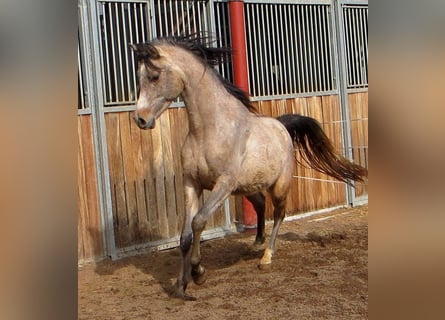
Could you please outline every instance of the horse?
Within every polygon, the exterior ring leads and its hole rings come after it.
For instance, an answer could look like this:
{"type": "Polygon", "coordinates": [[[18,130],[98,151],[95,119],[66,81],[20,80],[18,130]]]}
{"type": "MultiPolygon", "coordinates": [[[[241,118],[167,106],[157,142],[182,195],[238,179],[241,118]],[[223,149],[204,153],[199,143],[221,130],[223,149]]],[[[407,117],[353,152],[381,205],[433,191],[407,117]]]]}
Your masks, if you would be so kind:
{"type": "Polygon", "coordinates": [[[259,264],[260,268],[270,266],[275,249],[275,243],[279,228],[289,208],[288,195],[296,161],[294,151],[298,149],[307,163],[313,168],[345,182],[363,181],[367,174],[367,170],[338,154],[316,120],[302,115],[290,114],[275,118],[263,116],[257,113],[246,93],[220,76],[214,67],[230,59],[232,53],[229,47],[212,47],[207,38],[196,36],[159,38],[147,43],[129,44],[136,56],[139,91],[133,118],[140,129],[151,129],[155,127],[157,118],[180,96],[188,113],[189,131],[181,150],[181,159],[184,177],[185,217],[180,237],[181,265],[173,295],[182,299],[191,298],[185,292],[191,279],[197,285],[203,284],[207,277],[206,270],[201,263],[200,240],[207,221],[230,194],[245,195],[252,203],[258,215],[258,226],[254,244],[264,244],[265,240],[265,192],[269,192],[274,208],[274,223],[270,238],[259,264]],[[204,189],[212,191],[200,208],[198,200],[204,189]]]}

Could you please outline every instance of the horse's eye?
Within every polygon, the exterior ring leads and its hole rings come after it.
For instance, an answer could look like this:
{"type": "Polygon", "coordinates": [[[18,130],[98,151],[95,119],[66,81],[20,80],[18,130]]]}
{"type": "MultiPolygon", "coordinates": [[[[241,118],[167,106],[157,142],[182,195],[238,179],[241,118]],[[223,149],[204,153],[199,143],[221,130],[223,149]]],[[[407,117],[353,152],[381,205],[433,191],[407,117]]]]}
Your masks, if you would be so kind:
{"type": "Polygon", "coordinates": [[[151,75],[150,80],[151,82],[155,82],[159,80],[159,74],[156,74],[152,76],[151,75]]]}

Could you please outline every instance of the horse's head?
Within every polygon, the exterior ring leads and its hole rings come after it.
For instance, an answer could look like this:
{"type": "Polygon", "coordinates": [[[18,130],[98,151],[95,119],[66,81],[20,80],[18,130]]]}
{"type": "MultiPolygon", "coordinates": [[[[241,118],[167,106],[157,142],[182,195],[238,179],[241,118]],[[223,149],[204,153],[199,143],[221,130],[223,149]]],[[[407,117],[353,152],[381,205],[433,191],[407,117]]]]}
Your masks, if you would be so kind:
{"type": "Polygon", "coordinates": [[[163,55],[162,50],[149,43],[141,44],[130,44],[130,46],[135,52],[138,63],[137,71],[138,75],[139,89],[138,98],[134,118],[138,126],[142,129],[152,129],[155,125],[155,121],[181,93],[185,89],[180,70],[169,61],[168,56],[163,55]]]}

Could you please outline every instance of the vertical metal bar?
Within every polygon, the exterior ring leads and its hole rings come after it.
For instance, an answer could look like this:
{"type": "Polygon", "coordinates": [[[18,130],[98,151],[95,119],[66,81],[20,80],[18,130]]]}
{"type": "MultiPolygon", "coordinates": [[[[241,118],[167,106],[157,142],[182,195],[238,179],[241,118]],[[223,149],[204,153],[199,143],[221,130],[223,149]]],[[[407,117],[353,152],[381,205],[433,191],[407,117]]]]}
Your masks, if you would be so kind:
{"type": "Polygon", "coordinates": [[[335,36],[335,29],[331,27],[333,27],[336,20],[335,15],[335,11],[331,8],[334,8],[333,4],[332,6],[327,7],[331,10],[327,12],[329,18],[327,22],[328,38],[329,55],[330,63],[330,75],[331,89],[334,90],[338,89],[338,81],[339,81],[336,74],[336,67],[335,63],[336,59],[334,59],[335,49],[334,51],[334,46],[331,44],[334,42],[335,36]]]}
{"type": "MultiPolygon", "coordinates": [[[[222,25],[220,21],[221,20],[221,16],[219,3],[215,3],[214,5],[215,19],[215,28],[217,45],[222,47],[222,25]]],[[[222,64],[218,66],[218,70],[222,77],[225,77],[225,73],[224,64],[222,64]]]]}
{"type": "Polygon", "coordinates": [[[193,33],[196,33],[197,31],[196,18],[195,7],[195,3],[197,2],[193,2],[192,6],[193,20],[193,33]]]}
{"type": "MultiPolygon", "coordinates": [[[[171,1],[168,2],[169,6],[170,20],[170,25],[169,36],[173,36],[174,34],[174,13],[172,5],[173,5],[171,1]]],[[[166,21],[168,21],[167,19],[166,21]]]]}
{"type": "Polygon", "coordinates": [[[368,9],[367,6],[363,11],[363,18],[365,31],[364,32],[364,42],[365,62],[365,71],[366,81],[366,85],[368,85],[368,41],[368,21],[367,17],[368,9]]]}
{"type": "Polygon", "coordinates": [[[344,32],[346,37],[347,34],[347,39],[345,36],[346,53],[347,57],[347,80],[348,78],[347,86],[350,87],[353,83],[353,79],[352,60],[352,51],[353,53],[352,44],[352,33],[351,20],[347,8],[342,8],[342,13],[344,17],[345,22],[344,23],[344,32]]]}
{"type": "MultiPolygon", "coordinates": [[[[212,31],[213,33],[214,29],[211,29],[211,25],[209,24],[208,13],[206,6],[206,2],[202,2],[202,9],[204,20],[204,29],[206,30],[210,30],[211,33],[212,31]]],[[[207,35],[210,36],[210,35],[211,34],[207,35]]],[[[212,15],[213,17],[213,14],[212,15]]]]}
{"type": "Polygon", "coordinates": [[[288,46],[285,40],[284,39],[285,34],[283,31],[283,27],[285,28],[286,26],[285,24],[284,27],[282,22],[283,18],[283,14],[282,9],[283,5],[281,3],[279,6],[279,19],[277,19],[276,24],[280,26],[281,26],[280,38],[280,42],[279,47],[281,52],[279,61],[280,69],[281,94],[285,94],[288,93],[287,88],[287,86],[288,64],[284,62],[286,61],[286,57],[285,50],[288,46]]]}
{"type": "Polygon", "coordinates": [[[275,94],[282,94],[282,84],[283,82],[281,78],[282,74],[281,69],[281,48],[279,27],[278,12],[278,5],[271,5],[271,15],[273,10],[273,16],[271,16],[272,23],[273,27],[272,26],[273,34],[273,46],[275,69],[275,77],[276,89],[275,94]]]}
{"type": "Polygon", "coordinates": [[[174,10],[176,13],[176,33],[179,37],[181,34],[180,26],[181,24],[181,18],[179,10],[179,2],[177,1],[175,1],[175,10],[174,10]]]}
{"type": "Polygon", "coordinates": [[[361,34],[362,30],[361,26],[361,22],[359,14],[360,9],[355,7],[354,12],[355,10],[356,26],[356,31],[357,37],[356,35],[357,41],[357,60],[358,78],[359,80],[357,85],[358,87],[362,87],[363,80],[362,67],[362,49],[361,34]]]}
{"type": "Polygon", "coordinates": [[[198,18],[198,32],[201,34],[204,30],[203,24],[202,17],[201,3],[197,0],[197,4],[198,18]]]}
{"type": "Polygon", "coordinates": [[[309,21],[308,23],[310,27],[311,28],[307,30],[310,30],[310,43],[307,45],[310,45],[310,60],[309,65],[310,73],[309,71],[311,93],[312,92],[316,91],[315,86],[315,60],[314,39],[314,31],[313,26],[314,28],[313,13],[313,7],[312,5],[308,5],[308,13],[309,21]]]}
{"type": "Polygon", "coordinates": [[[159,33],[160,35],[164,34],[164,25],[162,19],[162,11],[161,0],[157,0],[157,6],[158,16],[158,20],[157,24],[159,27],[159,33]]]}
{"type": "Polygon", "coordinates": [[[266,14],[266,20],[264,17],[264,9],[265,5],[264,4],[260,4],[261,10],[261,23],[263,27],[263,37],[265,60],[264,69],[266,81],[266,90],[264,91],[264,95],[266,96],[271,94],[270,86],[271,62],[271,56],[268,50],[268,48],[270,48],[270,38],[267,33],[269,29],[269,22],[266,14]],[[268,38],[269,40],[269,44],[267,44],[266,38],[268,38]],[[266,58],[269,57],[269,59],[266,58]]]}
{"type": "Polygon", "coordinates": [[[357,68],[358,66],[357,59],[358,53],[357,32],[357,23],[355,15],[355,9],[350,9],[352,21],[352,27],[351,31],[353,42],[353,59],[352,63],[353,75],[353,86],[356,87],[359,82],[358,76],[358,72],[357,68]]]}
{"type": "Polygon", "coordinates": [[[82,62],[80,49],[80,45],[78,42],[78,77],[80,96],[80,105],[81,109],[85,109],[84,92],[83,76],[82,67],[82,62]]]}
{"type": "Polygon", "coordinates": [[[187,18],[187,25],[188,29],[187,32],[188,34],[192,34],[192,26],[190,22],[190,6],[189,1],[184,2],[186,3],[187,7],[187,11],[185,15],[187,18]]]}
{"type": "MultiPolygon", "coordinates": [[[[352,148],[352,141],[350,124],[350,114],[347,87],[347,77],[346,73],[347,69],[347,57],[345,51],[346,46],[345,45],[346,39],[345,35],[344,13],[342,4],[338,1],[334,7],[333,26],[333,42],[336,50],[334,51],[338,53],[338,68],[336,68],[336,73],[338,81],[339,97],[341,113],[341,125],[343,140],[343,153],[346,158],[351,160],[353,159],[352,148]]],[[[352,187],[345,185],[346,193],[346,201],[349,205],[354,203],[354,192],[352,187]]]]}
{"type": "Polygon", "coordinates": [[[147,37],[146,32],[145,33],[147,27],[147,23],[146,23],[144,14],[143,9],[143,4],[141,3],[139,7],[140,11],[140,16],[142,27],[141,29],[142,41],[145,42],[147,41],[147,37]]]}
{"type": "Polygon", "coordinates": [[[301,38],[301,21],[299,13],[300,9],[300,5],[294,5],[293,8],[294,25],[295,45],[292,47],[295,47],[296,61],[297,61],[296,65],[297,67],[296,74],[297,72],[296,83],[298,89],[298,93],[302,93],[302,85],[303,81],[302,74],[303,73],[302,68],[300,70],[300,66],[302,67],[302,63],[303,61],[301,57],[302,53],[301,38]],[[298,26],[298,31],[297,28],[297,24],[298,26]]]}
{"type": "Polygon", "coordinates": [[[249,46],[248,48],[248,52],[250,60],[248,63],[249,68],[250,72],[248,72],[249,78],[248,76],[249,89],[252,95],[256,97],[257,91],[256,93],[257,88],[258,87],[254,85],[256,78],[255,72],[256,73],[257,72],[256,68],[258,67],[258,64],[255,65],[253,57],[253,52],[255,49],[252,45],[252,36],[254,36],[253,32],[251,29],[251,18],[250,20],[251,12],[251,6],[250,4],[246,4],[245,9],[246,7],[247,25],[247,30],[246,39],[248,39],[249,46]]]}
{"type": "Polygon", "coordinates": [[[125,54],[125,64],[127,88],[126,95],[127,93],[126,101],[130,101],[131,86],[130,83],[130,74],[133,70],[130,70],[128,53],[128,47],[127,26],[127,22],[125,17],[124,6],[128,9],[129,4],[127,3],[121,5],[122,20],[123,30],[124,42],[122,46],[125,54]]]}
{"type": "Polygon", "coordinates": [[[105,5],[102,3],[99,5],[102,6],[104,26],[103,28],[104,30],[104,34],[105,52],[105,56],[104,60],[106,67],[107,72],[106,73],[106,77],[104,77],[108,80],[106,81],[107,85],[107,89],[105,101],[111,101],[111,75],[110,71],[109,54],[108,38],[107,25],[107,15],[105,10],[104,9],[105,5]]]}
{"type": "Polygon", "coordinates": [[[138,5],[134,4],[133,9],[134,18],[136,31],[136,42],[139,43],[141,42],[139,32],[139,25],[137,21],[138,21],[137,16],[137,6],[138,5]]]}
{"type": "Polygon", "coordinates": [[[166,0],[164,0],[163,4],[164,16],[164,23],[165,29],[163,34],[159,35],[160,36],[167,36],[172,35],[172,33],[169,29],[169,24],[168,13],[169,11],[167,7],[167,3],[166,0]]]}
{"type": "MultiPolygon", "coordinates": [[[[116,100],[119,101],[119,93],[117,89],[117,77],[116,79],[117,70],[116,61],[117,61],[115,52],[114,31],[113,25],[115,20],[113,18],[111,6],[111,3],[108,3],[109,7],[110,17],[110,27],[111,39],[112,55],[112,59],[114,75],[114,87],[113,85],[115,92],[116,96],[116,100]]],[[[111,101],[113,99],[110,99],[110,103],[111,101]]]]}
{"type": "Polygon", "coordinates": [[[121,25],[119,17],[119,10],[117,4],[118,3],[115,3],[116,15],[117,36],[118,53],[119,61],[119,79],[121,91],[121,101],[125,101],[125,95],[124,76],[123,62],[122,55],[122,43],[120,33],[121,35],[121,25]]]}
{"type": "Polygon", "coordinates": [[[357,56],[356,54],[358,79],[357,87],[361,87],[363,82],[362,73],[362,66],[361,62],[362,52],[361,47],[362,49],[361,42],[361,21],[359,15],[359,8],[354,8],[354,13],[356,21],[356,30],[357,50],[357,56]]]}
{"type": "Polygon", "coordinates": [[[268,23],[269,29],[269,31],[272,35],[272,42],[270,42],[270,36],[269,39],[269,49],[271,54],[272,62],[272,71],[273,75],[275,72],[275,76],[274,79],[270,79],[273,81],[272,92],[273,95],[276,95],[278,90],[278,78],[276,75],[277,62],[276,61],[276,51],[275,47],[276,43],[275,36],[275,27],[273,17],[273,8],[270,4],[269,9],[271,10],[269,11],[271,24],[268,23]],[[271,48],[273,44],[274,48],[271,48]]]}
{"type": "Polygon", "coordinates": [[[180,6],[181,4],[181,9],[178,8],[179,13],[178,24],[178,35],[182,35],[180,34],[182,33],[184,36],[187,32],[185,28],[185,20],[184,15],[185,17],[184,6],[184,1],[179,1],[180,6]],[[179,20],[181,20],[182,30],[182,32],[181,32],[179,22],[179,20]]]}
{"type": "Polygon", "coordinates": [[[265,32],[260,32],[260,25],[263,25],[262,22],[264,22],[260,19],[260,15],[259,8],[262,6],[259,4],[255,4],[257,25],[258,26],[257,31],[256,37],[258,38],[258,52],[259,60],[260,76],[259,74],[260,81],[259,88],[260,88],[258,96],[264,96],[266,91],[265,84],[265,71],[263,59],[264,52],[263,49],[263,42],[260,38],[262,33],[264,33],[265,32]]]}
{"type": "Polygon", "coordinates": [[[253,45],[255,49],[256,55],[256,59],[257,81],[257,91],[256,96],[261,96],[264,91],[263,58],[262,45],[261,45],[259,25],[258,21],[259,13],[258,4],[252,4],[252,21],[254,33],[252,34],[255,36],[253,45]]]}
{"type": "Polygon", "coordinates": [[[315,20],[313,24],[315,25],[314,30],[314,40],[315,44],[314,53],[316,57],[316,64],[317,64],[316,68],[317,70],[315,82],[316,86],[316,91],[321,91],[321,79],[320,64],[320,60],[319,39],[319,26],[320,22],[319,5],[316,5],[314,9],[314,20],[315,20]]]}
{"type": "MultiPolygon", "coordinates": [[[[137,98],[137,90],[136,71],[134,54],[131,54],[131,70],[133,82],[132,83],[132,87],[134,95],[134,100],[138,99],[137,98]]],[[[133,43],[134,36],[133,33],[133,27],[132,22],[135,20],[132,20],[131,15],[131,8],[135,5],[133,4],[129,4],[128,11],[129,30],[130,42],[133,43]]]]}
{"type": "Polygon", "coordinates": [[[354,28],[354,23],[352,19],[351,9],[347,8],[344,9],[347,14],[348,18],[348,28],[349,40],[350,58],[349,62],[351,71],[351,76],[349,86],[353,88],[355,84],[355,71],[354,67],[355,63],[354,53],[355,55],[354,40],[354,32],[353,34],[354,28]]]}
{"type": "Polygon", "coordinates": [[[322,25],[323,47],[323,90],[326,91],[330,90],[328,75],[329,75],[328,70],[328,61],[329,57],[326,38],[330,37],[329,36],[329,35],[326,28],[327,19],[326,12],[327,6],[323,6],[321,20],[322,18],[322,25]]]}
{"type": "MultiPolygon", "coordinates": [[[[306,31],[308,28],[308,22],[307,18],[304,14],[307,10],[306,6],[302,4],[301,9],[301,16],[304,28],[305,28],[302,33],[302,45],[303,49],[302,56],[302,61],[304,61],[304,67],[302,75],[303,73],[304,82],[303,89],[305,93],[310,91],[308,76],[308,56],[306,38],[307,33],[306,31]]],[[[299,27],[300,29],[300,24],[299,27]]]]}
{"type": "MultiPolygon", "coordinates": [[[[98,181],[99,207],[101,214],[101,224],[103,232],[104,250],[105,255],[110,255],[114,260],[117,256],[113,220],[113,214],[109,172],[105,122],[104,115],[104,105],[105,103],[102,78],[99,75],[103,74],[103,69],[101,63],[103,60],[100,53],[103,52],[102,44],[100,40],[99,28],[91,27],[88,34],[88,43],[87,47],[90,52],[86,58],[89,60],[91,71],[87,73],[89,86],[91,86],[91,90],[89,90],[92,94],[88,95],[89,103],[92,107],[92,117],[94,146],[96,158],[96,173],[98,181]]],[[[89,18],[86,26],[100,26],[98,19],[98,7],[96,2],[85,1],[85,6],[89,8],[86,14],[89,18]]],[[[105,10],[103,12],[105,17],[105,10]]]]}
{"type": "Polygon", "coordinates": [[[366,29],[365,21],[363,17],[363,15],[364,9],[359,9],[358,14],[359,12],[360,28],[361,45],[360,48],[360,59],[361,65],[360,63],[362,78],[361,86],[364,87],[367,83],[367,76],[366,72],[367,72],[366,67],[367,63],[365,59],[365,54],[366,56],[365,49],[365,34],[366,32],[365,27],[366,29]]]}
{"type": "Polygon", "coordinates": [[[296,5],[292,4],[293,5],[289,5],[288,10],[289,22],[288,26],[290,37],[289,43],[291,46],[291,58],[292,82],[291,93],[298,93],[298,89],[297,76],[299,68],[298,63],[295,63],[296,56],[297,54],[296,50],[297,50],[296,46],[297,42],[297,34],[295,30],[295,25],[300,22],[296,20],[295,13],[295,9],[296,5]],[[294,28],[290,27],[294,24],[294,28]]]}
{"type": "MultiPolygon", "coordinates": [[[[226,42],[225,41],[226,36],[225,35],[225,30],[224,26],[225,26],[222,20],[225,15],[224,14],[224,8],[222,4],[220,3],[215,3],[216,17],[215,15],[216,20],[217,20],[215,24],[217,29],[217,35],[218,45],[220,46],[224,46],[226,42]]],[[[226,68],[225,64],[224,64],[219,67],[219,68],[221,75],[225,78],[227,78],[226,72],[226,68]]]]}
{"type": "Polygon", "coordinates": [[[180,12],[182,13],[182,25],[181,23],[182,29],[182,34],[187,34],[186,25],[186,23],[188,19],[188,12],[184,10],[184,1],[181,1],[180,4],[180,8],[181,8],[180,12]]]}
{"type": "Polygon", "coordinates": [[[357,73],[357,68],[356,57],[357,53],[356,40],[356,32],[355,34],[356,27],[356,23],[354,15],[354,10],[350,8],[348,8],[348,12],[350,13],[351,24],[352,23],[350,31],[351,35],[351,39],[352,53],[351,55],[352,59],[351,63],[352,75],[352,87],[356,87],[357,82],[358,84],[357,73]]]}
{"type": "Polygon", "coordinates": [[[285,40],[286,46],[286,57],[285,55],[286,60],[285,64],[286,74],[286,78],[289,78],[289,82],[287,87],[286,85],[286,93],[289,94],[294,93],[294,81],[295,67],[291,61],[293,58],[293,41],[290,41],[289,34],[289,30],[290,26],[288,21],[288,17],[290,10],[290,5],[286,5],[284,11],[285,12],[284,17],[284,22],[285,32],[286,42],[285,40]]]}

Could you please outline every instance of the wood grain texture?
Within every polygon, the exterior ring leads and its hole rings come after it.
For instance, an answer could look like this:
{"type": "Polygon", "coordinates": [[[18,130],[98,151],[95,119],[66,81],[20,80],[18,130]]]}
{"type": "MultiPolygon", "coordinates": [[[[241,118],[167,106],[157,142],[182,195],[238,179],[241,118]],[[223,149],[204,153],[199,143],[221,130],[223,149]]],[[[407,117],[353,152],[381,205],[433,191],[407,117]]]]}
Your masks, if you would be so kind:
{"type": "Polygon", "coordinates": [[[104,255],[102,239],[102,231],[99,207],[99,201],[95,163],[95,159],[91,119],[91,115],[83,115],[77,117],[78,127],[78,207],[78,261],[81,263],[91,261],[104,255]]]}

